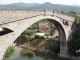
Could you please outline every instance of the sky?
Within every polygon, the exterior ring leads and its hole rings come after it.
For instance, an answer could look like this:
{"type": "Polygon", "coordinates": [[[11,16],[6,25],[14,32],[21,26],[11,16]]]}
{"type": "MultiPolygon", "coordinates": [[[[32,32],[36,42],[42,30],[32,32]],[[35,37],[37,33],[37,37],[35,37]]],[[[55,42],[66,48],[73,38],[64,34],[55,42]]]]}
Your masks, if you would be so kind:
{"type": "Polygon", "coordinates": [[[67,5],[79,5],[80,7],[80,0],[1,0],[0,3],[1,4],[5,4],[16,3],[20,2],[27,3],[36,3],[34,2],[38,3],[42,3],[41,4],[46,2],[50,2],[54,4],[58,4],[67,5]]]}

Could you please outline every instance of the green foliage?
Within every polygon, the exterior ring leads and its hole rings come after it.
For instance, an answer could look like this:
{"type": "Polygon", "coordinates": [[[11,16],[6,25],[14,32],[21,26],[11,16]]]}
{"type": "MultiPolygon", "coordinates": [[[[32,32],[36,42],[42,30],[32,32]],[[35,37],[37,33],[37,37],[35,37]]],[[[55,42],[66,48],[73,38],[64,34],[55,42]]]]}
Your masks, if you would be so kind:
{"type": "Polygon", "coordinates": [[[33,24],[29,27],[31,28],[35,28],[34,29],[38,27],[39,26],[38,23],[40,22],[37,22],[33,24]]]}
{"type": "Polygon", "coordinates": [[[35,38],[38,39],[45,39],[44,36],[36,35],[35,34],[35,38]]]}
{"type": "Polygon", "coordinates": [[[80,55],[80,52],[77,53],[77,52],[80,48],[80,17],[78,17],[76,12],[71,12],[67,14],[74,17],[77,17],[78,19],[78,28],[73,32],[71,37],[69,41],[68,42],[68,50],[69,54],[74,55],[80,55]]]}
{"type": "Polygon", "coordinates": [[[77,16],[78,13],[74,12],[69,12],[67,15],[74,17],[78,19],[78,24],[80,24],[80,17],[77,16]]]}
{"type": "Polygon", "coordinates": [[[75,17],[76,18],[77,16],[78,22],[78,28],[73,32],[71,37],[69,41],[68,42],[68,50],[69,54],[77,56],[78,55],[80,55],[80,52],[77,53],[77,52],[80,48],[80,17],[78,17],[76,12],[72,12],[68,13],[69,15],[75,17]]]}
{"type": "Polygon", "coordinates": [[[68,50],[69,54],[74,55],[79,55],[80,57],[80,52],[76,53],[78,52],[76,51],[80,49],[80,24],[78,28],[78,29],[72,33],[72,36],[68,42],[68,50]]]}
{"type": "Polygon", "coordinates": [[[54,24],[51,22],[45,19],[43,20],[41,20],[33,24],[32,24],[30,28],[38,28],[39,27],[39,23],[43,22],[47,22],[50,26],[51,28],[54,27],[54,24]]]}
{"type": "Polygon", "coordinates": [[[54,28],[52,28],[50,32],[50,36],[53,36],[54,30],[54,28]]]}
{"type": "Polygon", "coordinates": [[[78,24],[80,24],[80,17],[78,17],[78,24]]]}
{"type": "Polygon", "coordinates": [[[31,36],[36,33],[32,30],[28,29],[27,29],[20,35],[26,36],[24,35],[29,36],[31,36]]]}
{"type": "Polygon", "coordinates": [[[50,36],[50,32],[46,32],[45,35],[48,39],[48,36],[50,36]]]}
{"type": "Polygon", "coordinates": [[[32,30],[36,28],[39,27],[39,23],[43,22],[47,22],[50,26],[52,30],[53,31],[55,27],[54,24],[49,21],[45,19],[46,20],[41,20],[35,23],[30,26],[28,30],[27,28],[21,35],[26,36],[24,35],[30,36],[36,33],[34,32],[36,31],[32,30]],[[29,29],[31,28],[33,29],[29,29]]]}
{"type": "Polygon", "coordinates": [[[46,20],[41,20],[35,23],[28,28],[30,29],[26,29],[21,35],[26,37],[28,41],[33,35],[34,37],[32,38],[36,37],[34,38],[44,39],[44,37],[42,36],[35,37],[37,36],[35,36],[36,34],[34,29],[39,27],[39,23],[43,22],[47,22],[51,28],[51,32],[49,32],[45,34],[47,37],[48,39],[48,36],[52,36],[54,31],[54,27],[55,28],[54,24],[49,21],[45,19],[46,20]]]}
{"type": "Polygon", "coordinates": [[[12,46],[9,46],[6,51],[3,57],[3,60],[12,60],[11,57],[13,54],[15,50],[15,48],[12,44],[12,46]]]}
{"type": "Polygon", "coordinates": [[[50,50],[54,53],[59,53],[60,51],[60,41],[59,40],[55,42],[50,48],[50,50]]]}
{"type": "Polygon", "coordinates": [[[26,37],[26,39],[28,42],[29,45],[29,40],[34,36],[32,35],[36,35],[35,34],[34,30],[26,29],[21,35],[26,37]]]}
{"type": "Polygon", "coordinates": [[[77,13],[75,12],[69,12],[68,15],[73,17],[77,17],[77,13]]]}

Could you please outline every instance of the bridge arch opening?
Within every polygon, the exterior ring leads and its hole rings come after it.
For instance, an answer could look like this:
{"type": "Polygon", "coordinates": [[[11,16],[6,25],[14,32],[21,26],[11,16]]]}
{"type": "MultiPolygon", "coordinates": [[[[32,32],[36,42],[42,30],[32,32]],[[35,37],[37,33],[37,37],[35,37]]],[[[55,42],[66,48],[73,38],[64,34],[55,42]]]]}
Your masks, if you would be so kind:
{"type": "Polygon", "coordinates": [[[60,39],[60,53],[63,54],[68,53],[66,52],[67,48],[66,37],[66,35],[65,31],[62,25],[57,21],[53,19],[46,19],[53,23],[56,27],[58,31],[60,39]]]}
{"type": "Polygon", "coordinates": [[[3,27],[4,28],[0,28],[0,36],[13,32],[11,29],[3,27]]]}
{"type": "Polygon", "coordinates": [[[62,34],[65,39],[66,41],[66,36],[65,31],[61,24],[57,21],[53,19],[46,19],[49,21],[53,23],[56,27],[58,31],[60,38],[61,38],[62,34]]]}
{"type": "MultiPolygon", "coordinates": [[[[59,33],[60,41],[60,53],[65,54],[66,53],[67,55],[67,49],[66,36],[65,31],[63,27],[57,20],[51,19],[46,19],[47,20],[53,23],[56,27],[59,33]]],[[[41,21],[39,20],[38,20],[34,22],[33,23],[33,24],[37,22],[38,21],[41,21]]],[[[40,19],[42,20],[46,20],[44,19],[40,19]]],[[[32,25],[31,23],[30,27],[32,25]]]]}

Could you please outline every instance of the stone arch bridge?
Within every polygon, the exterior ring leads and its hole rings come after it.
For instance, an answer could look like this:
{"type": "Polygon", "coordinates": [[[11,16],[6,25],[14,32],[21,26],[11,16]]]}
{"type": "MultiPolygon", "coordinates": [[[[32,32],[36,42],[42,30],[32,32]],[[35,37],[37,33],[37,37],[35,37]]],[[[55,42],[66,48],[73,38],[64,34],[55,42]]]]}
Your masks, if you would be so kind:
{"type": "Polygon", "coordinates": [[[68,48],[67,45],[67,41],[69,38],[72,31],[75,30],[76,25],[77,21],[74,17],[72,17],[62,14],[50,9],[18,9],[10,8],[12,9],[8,8],[0,8],[0,60],[2,60],[2,58],[7,47],[14,42],[21,33],[27,28],[36,22],[43,19],[43,20],[46,19],[52,22],[57,28],[59,32],[60,38],[60,52],[59,56],[65,58],[69,58],[69,56],[67,52],[68,48]]]}

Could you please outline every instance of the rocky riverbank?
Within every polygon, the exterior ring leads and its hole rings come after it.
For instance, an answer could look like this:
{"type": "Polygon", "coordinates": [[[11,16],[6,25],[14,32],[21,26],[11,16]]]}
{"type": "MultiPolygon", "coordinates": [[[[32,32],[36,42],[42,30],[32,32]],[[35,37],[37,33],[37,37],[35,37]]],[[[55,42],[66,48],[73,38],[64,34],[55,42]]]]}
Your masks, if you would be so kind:
{"type": "Polygon", "coordinates": [[[24,48],[33,50],[39,52],[50,53],[50,49],[49,51],[50,45],[47,40],[46,40],[35,39],[31,41],[28,43],[23,44],[25,45],[19,45],[19,46],[24,48]]]}
{"type": "MultiPolygon", "coordinates": [[[[18,42],[17,45],[23,48],[30,49],[28,50],[35,51],[45,53],[52,53],[54,55],[50,50],[51,44],[52,46],[55,42],[56,41],[60,39],[47,40],[37,39],[33,39],[29,41],[31,42],[27,43],[26,41],[26,37],[25,40],[24,39],[22,43],[21,40],[22,42],[21,38],[23,39],[24,37],[20,37],[20,39],[16,42],[18,42]]],[[[80,60],[80,56],[76,57],[75,56],[71,56],[71,60],[80,60]]]]}

